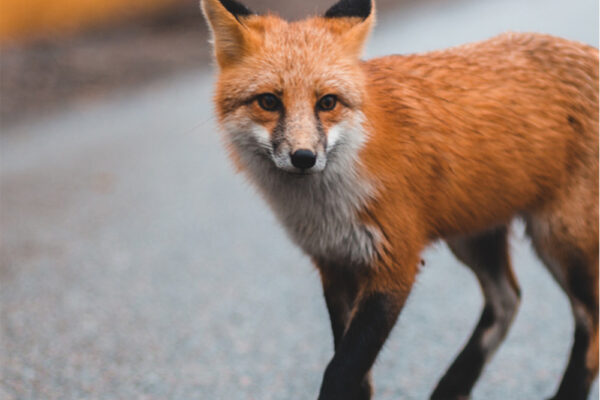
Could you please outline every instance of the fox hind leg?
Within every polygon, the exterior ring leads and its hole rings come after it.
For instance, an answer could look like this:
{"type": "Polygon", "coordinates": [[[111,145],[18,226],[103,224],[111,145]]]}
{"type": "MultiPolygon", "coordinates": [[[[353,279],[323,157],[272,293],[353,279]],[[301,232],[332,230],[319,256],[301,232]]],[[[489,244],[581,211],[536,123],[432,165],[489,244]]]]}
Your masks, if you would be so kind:
{"type": "Polygon", "coordinates": [[[538,254],[568,297],[570,302],[575,322],[574,338],[570,358],[559,387],[553,399],[583,400],[587,398],[590,388],[598,372],[598,214],[597,196],[578,196],[578,201],[565,201],[566,207],[554,207],[527,217],[527,228],[535,249],[538,254]],[[582,204],[585,198],[592,199],[588,205],[582,204]]]}
{"type": "Polygon", "coordinates": [[[516,313],[520,300],[520,290],[511,268],[508,250],[508,230],[506,226],[502,226],[476,235],[458,237],[447,240],[448,245],[457,258],[470,268],[477,276],[485,298],[485,305],[479,321],[468,342],[438,384],[431,397],[433,399],[464,399],[468,398],[473,387],[487,362],[501,343],[506,335],[516,313]]]}

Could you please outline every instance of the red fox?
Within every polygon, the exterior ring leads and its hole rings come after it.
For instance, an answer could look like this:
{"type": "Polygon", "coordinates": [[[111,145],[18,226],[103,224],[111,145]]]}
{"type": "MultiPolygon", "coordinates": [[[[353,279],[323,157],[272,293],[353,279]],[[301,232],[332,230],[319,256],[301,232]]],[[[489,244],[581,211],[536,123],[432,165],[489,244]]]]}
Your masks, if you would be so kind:
{"type": "Polygon", "coordinates": [[[419,55],[397,55],[362,61],[360,55],[375,19],[374,4],[369,0],[341,0],[321,16],[290,23],[274,15],[257,15],[235,0],[202,0],[202,9],[210,27],[219,74],[215,96],[216,112],[234,164],[257,186],[292,239],[312,259],[320,274],[334,338],[334,355],[324,373],[318,399],[371,399],[371,368],[402,308],[420,267],[420,252],[433,241],[444,239],[455,255],[475,273],[484,295],[485,307],[471,338],[434,390],[431,399],[467,399],[483,368],[506,335],[520,302],[520,290],[509,259],[507,237],[512,218],[523,218],[535,250],[569,298],[576,322],[572,355],[554,399],[585,399],[598,371],[598,66],[598,49],[548,35],[507,33],[486,41],[419,55]]]}

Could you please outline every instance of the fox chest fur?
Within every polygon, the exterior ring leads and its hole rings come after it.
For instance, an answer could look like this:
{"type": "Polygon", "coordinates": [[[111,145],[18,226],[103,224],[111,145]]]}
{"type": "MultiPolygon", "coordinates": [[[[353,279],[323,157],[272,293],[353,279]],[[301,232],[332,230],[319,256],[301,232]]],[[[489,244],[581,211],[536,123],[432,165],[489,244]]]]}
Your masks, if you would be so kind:
{"type": "Polygon", "coordinates": [[[377,229],[361,220],[360,213],[374,193],[374,189],[371,183],[361,176],[359,167],[356,163],[356,153],[364,140],[364,133],[350,127],[344,132],[339,133],[343,138],[329,154],[326,168],[319,174],[291,174],[275,167],[267,154],[250,150],[256,148],[248,143],[256,140],[253,136],[243,131],[230,136],[231,141],[230,145],[234,147],[248,177],[253,181],[269,204],[290,237],[302,250],[314,259],[328,261],[344,261],[354,264],[366,265],[371,262],[375,254],[380,234],[377,229]]]}

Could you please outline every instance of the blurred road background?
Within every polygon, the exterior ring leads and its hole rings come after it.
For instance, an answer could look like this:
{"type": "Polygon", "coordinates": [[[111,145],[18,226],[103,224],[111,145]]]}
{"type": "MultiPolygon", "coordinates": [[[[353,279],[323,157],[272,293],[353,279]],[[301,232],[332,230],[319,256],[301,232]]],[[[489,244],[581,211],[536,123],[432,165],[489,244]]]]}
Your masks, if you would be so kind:
{"type": "MultiPolygon", "coordinates": [[[[157,9],[143,18],[85,29],[72,25],[68,35],[46,36],[45,31],[14,30],[3,44],[1,62],[0,215],[0,399],[315,399],[324,367],[332,354],[331,334],[317,274],[290,242],[253,189],[233,172],[222,149],[212,113],[211,91],[214,75],[209,63],[205,28],[195,3],[157,9]]],[[[376,399],[425,399],[465,341],[479,316],[482,301],[475,278],[452,258],[445,246],[439,243],[425,253],[426,264],[406,307],[375,368],[376,399]]],[[[507,30],[546,32],[598,46],[598,3],[593,0],[463,0],[395,2],[379,2],[379,23],[370,42],[367,56],[424,51],[482,39],[507,30]]],[[[567,360],[572,338],[572,320],[567,300],[532,253],[518,222],[514,227],[513,259],[524,296],[514,326],[474,391],[473,399],[543,399],[554,393],[567,360]]],[[[296,2],[292,5],[256,0],[246,2],[254,10],[274,9],[289,17],[324,11],[330,4],[296,2]]],[[[590,399],[598,398],[597,383],[590,399]]]]}

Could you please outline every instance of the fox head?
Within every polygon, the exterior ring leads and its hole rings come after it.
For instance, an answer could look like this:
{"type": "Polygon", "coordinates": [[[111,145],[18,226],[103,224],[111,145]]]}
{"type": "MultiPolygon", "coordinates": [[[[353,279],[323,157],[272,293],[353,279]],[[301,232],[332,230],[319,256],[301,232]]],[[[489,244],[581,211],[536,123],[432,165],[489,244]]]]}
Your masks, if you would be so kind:
{"type": "Polygon", "coordinates": [[[371,0],[342,0],[329,9],[323,17],[315,17],[296,22],[288,22],[274,15],[257,15],[235,0],[201,0],[202,9],[210,27],[219,74],[215,97],[218,118],[225,131],[232,155],[239,167],[244,167],[258,158],[266,159],[278,169],[289,173],[310,174],[322,172],[329,163],[335,163],[336,154],[349,147],[356,149],[364,140],[362,109],[365,93],[363,73],[360,66],[361,53],[374,21],[374,8],[371,0]]]}

